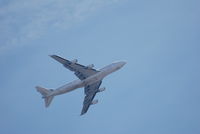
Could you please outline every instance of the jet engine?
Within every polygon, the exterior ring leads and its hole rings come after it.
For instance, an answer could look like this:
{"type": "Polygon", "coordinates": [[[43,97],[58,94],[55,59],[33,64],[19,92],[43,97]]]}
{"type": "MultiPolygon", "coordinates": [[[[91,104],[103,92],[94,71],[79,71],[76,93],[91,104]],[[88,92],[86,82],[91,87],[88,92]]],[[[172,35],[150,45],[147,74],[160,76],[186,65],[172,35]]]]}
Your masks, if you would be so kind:
{"type": "Polygon", "coordinates": [[[104,90],[107,88],[104,87],[99,89],[98,88],[98,92],[106,91],[104,90]]]}
{"type": "Polygon", "coordinates": [[[92,69],[94,66],[94,64],[91,64],[87,66],[87,68],[92,69]]]}
{"type": "Polygon", "coordinates": [[[79,60],[75,59],[71,61],[73,65],[74,64],[78,62],[78,61],[79,60]]]}
{"type": "Polygon", "coordinates": [[[97,104],[98,102],[97,98],[95,101],[94,99],[91,103],[91,105],[97,104]]]}

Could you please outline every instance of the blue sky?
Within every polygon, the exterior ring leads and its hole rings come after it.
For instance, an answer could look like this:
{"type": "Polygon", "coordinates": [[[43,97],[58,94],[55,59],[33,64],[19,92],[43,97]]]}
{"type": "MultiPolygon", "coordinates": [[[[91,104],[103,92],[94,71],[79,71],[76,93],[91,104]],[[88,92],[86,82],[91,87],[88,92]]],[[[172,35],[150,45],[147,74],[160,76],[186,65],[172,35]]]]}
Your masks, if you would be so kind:
{"type": "Polygon", "coordinates": [[[200,64],[199,60],[200,40],[200,27],[199,8],[200,2],[197,0],[172,0],[164,1],[154,0],[150,1],[146,0],[98,0],[94,1],[90,0],[22,0],[14,1],[8,0],[2,1],[0,3],[0,63],[1,67],[0,74],[0,87],[1,91],[0,104],[1,109],[0,116],[0,133],[15,134],[34,134],[39,133],[58,134],[78,134],[82,133],[107,134],[113,133],[118,134],[126,133],[149,134],[200,134],[200,129],[199,125],[200,123],[200,64]],[[73,74],[48,56],[50,54],[56,54],[68,59],[78,59],[81,64],[87,65],[93,63],[97,69],[109,64],[114,61],[124,60],[128,63],[120,70],[104,79],[102,87],[106,86],[106,91],[98,94],[96,97],[100,101],[97,105],[91,106],[87,114],[83,116],[79,116],[81,111],[84,94],[82,88],[65,95],[55,97],[50,107],[46,109],[40,94],[33,88],[37,85],[54,89],[73,80],[77,79],[73,74]]]}

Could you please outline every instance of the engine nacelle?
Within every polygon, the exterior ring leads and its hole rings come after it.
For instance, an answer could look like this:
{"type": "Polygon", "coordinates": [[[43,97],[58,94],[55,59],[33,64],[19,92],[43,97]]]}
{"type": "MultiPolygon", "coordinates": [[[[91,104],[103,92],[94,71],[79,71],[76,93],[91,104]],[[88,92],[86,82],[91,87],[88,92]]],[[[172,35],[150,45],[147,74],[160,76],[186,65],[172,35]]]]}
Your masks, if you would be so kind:
{"type": "Polygon", "coordinates": [[[99,88],[98,91],[98,92],[102,92],[105,91],[106,88],[104,86],[103,88],[99,88]]]}
{"type": "Polygon", "coordinates": [[[78,61],[79,60],[75,59],[71,61],[73,65],[74,64],[78,62],[78,61]]]}
{"type": "Polygon", "coordinates": [[[91,103],[91,105],[97,104],[98,102],[98,100],[93,100],[91,103]]]}
{"type": "Polygon", "coordinates": [[[87,66],[87,68],[92,69],[94,66],[94,64],[91,64],[87,66]]]}

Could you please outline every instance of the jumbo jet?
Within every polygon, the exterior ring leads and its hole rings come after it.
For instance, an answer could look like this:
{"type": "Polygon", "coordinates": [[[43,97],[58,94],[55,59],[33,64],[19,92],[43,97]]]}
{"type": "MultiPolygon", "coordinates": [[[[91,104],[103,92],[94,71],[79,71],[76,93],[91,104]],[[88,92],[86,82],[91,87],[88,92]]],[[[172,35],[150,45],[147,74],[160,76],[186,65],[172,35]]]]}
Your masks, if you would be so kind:
{"type": "Polygon", "coordinates": [[[37,91],[41,93],[42,97],[43,98],[45,102],[45,106],[48,107],[55,96],[70,92],[76,89],[84,87],[85,99],[84,97],[83,107],[81,113],[81,115],[85,114],[88,110],[90,106],[90,105],[98,103],[98,100],[93,100],[96,94],[96,93],[101,92],[105,90],[105,87],[101,88],[100,87],[101,84],[104,77],[118,70],[123,67],[126,63],[127,62],[122,61],[113,63],[102,68],[98,70],[97,70],[93,68],[94,66],[93,64],[86,66],[82,65],[77,63],[77,59],[70,61],[60,57],[56,55],[50,55],[50,57],[51,57],[62,64],[65,67],[71,71],[75,72],[73,73],[80,79],[71,82],[54,90],[52,89],[46,89],[39,86],[36,86],[37,91]]]}

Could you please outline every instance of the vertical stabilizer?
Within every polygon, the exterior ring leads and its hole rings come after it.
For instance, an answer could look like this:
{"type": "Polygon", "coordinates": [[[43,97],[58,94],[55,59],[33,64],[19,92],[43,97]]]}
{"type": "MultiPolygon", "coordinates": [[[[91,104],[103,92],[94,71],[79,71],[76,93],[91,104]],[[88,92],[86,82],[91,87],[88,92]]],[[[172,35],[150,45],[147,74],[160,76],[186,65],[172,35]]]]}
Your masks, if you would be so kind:
{"type": "Polygon", "coordinates": [[[45,103],[45,107],[48,107],[53,99],[54,96],[49,94],[51,94],[52,91],[53,93],[53,91],[51,88],[50,90],[37,86],[36,87],[37,91],[41,93],[42,95],[43,100],[44,98],[45,103]]]}

